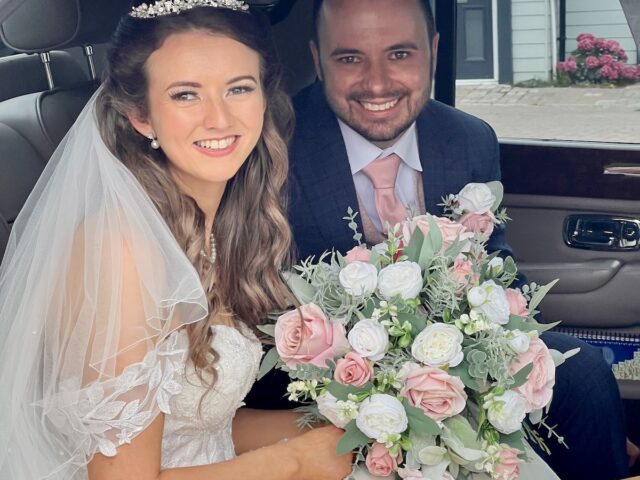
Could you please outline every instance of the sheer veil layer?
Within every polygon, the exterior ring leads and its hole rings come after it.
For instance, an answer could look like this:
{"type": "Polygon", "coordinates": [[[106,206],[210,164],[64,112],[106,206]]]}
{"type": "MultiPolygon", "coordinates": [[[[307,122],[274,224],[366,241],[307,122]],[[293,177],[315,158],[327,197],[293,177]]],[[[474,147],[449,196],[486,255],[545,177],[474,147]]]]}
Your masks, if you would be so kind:
{"type": "Polygon", "coordinates": [[[145,191],[128,169],[108,151],[100,136],[94,109],[100,89],[92,98],[55,152],[14,225],[0,273],[0,478],[26,479],[47,478],[86,478],[84,466],[95,452],[114,456],[117,447],[137,435],[162,411],[169,412],[169,398],[178,389],[172,375],[184,364],[188,348],[183,337],[172,333],[181,326],[207,317],[207,302],[198,276],[145,191]]]}

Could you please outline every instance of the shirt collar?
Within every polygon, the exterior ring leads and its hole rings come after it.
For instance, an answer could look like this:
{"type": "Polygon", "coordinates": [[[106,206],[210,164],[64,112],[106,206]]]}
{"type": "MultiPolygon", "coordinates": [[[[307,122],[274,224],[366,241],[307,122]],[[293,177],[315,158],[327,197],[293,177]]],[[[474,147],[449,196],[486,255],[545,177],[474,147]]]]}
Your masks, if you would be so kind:
{"type": "Polygon", "coordinates": [[[416,124],[414,121],[412,124],[393,145],[383,150],[378,147],[362,136],[341,120],[338,119],[339,126],[343,137],[351,169],[352,175],[360,171],[370,163],[378,158],[385,157],[393,153],[397,154],[402,160],[406,164],[413,169],[421,172],[422,170],[418,150],[416,128],[416,124]]]}

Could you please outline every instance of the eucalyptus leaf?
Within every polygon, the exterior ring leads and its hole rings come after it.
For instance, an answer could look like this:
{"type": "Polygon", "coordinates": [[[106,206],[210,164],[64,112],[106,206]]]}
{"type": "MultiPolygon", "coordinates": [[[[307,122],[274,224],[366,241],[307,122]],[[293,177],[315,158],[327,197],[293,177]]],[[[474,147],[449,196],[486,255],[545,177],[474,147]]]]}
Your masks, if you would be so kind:
{"type": "Polygon", "coordinates": [[[515,448],[521,451],[525,451],[523,440],[524,438],[524,432],[520,430],[515,432],[508,435],[502,434],[500,436],[500,442],[508,445],[513,448],[515,448]]]}
{"type": "Polygon", "coordinates": [[[481,391],[481,388],[477,381],[471,376],[466,365],[466,361],[454,367],[450,367],[448,371],[449,375],[458,376],[465,386],[475,391],[481,391]]]}
{"type": "Polygon", "coordinates": [[[271,369],[275,367],[279,359],[279,356],[276,347],[272,347],[267,353],[264,357],[261,363],[258,374],[257,378],[258,380],[265,376],[271,369]]]}
{"type": "Polygon", "coordinates": [[[409,426],[411,430],[412,434],[419,436],[432,435],[436,435],[440,434],[441,430],[437,423],[432,419],[426,415],[422,409],[413,406],[409,404],[407,399],[403,397],[402,402],[405,409],[408,419],[409,426]]]}
{"type": "Polygon", "coordinates": [[[520,370],[513,376],[514,382],[509,388],[516,388],[524,384],[527,380],[527,378],[531,372],[533,368],[533,363],[529,363],[520,370]]]}
{"type": "Polygon", "coordinates": [[[352,451],[355,449],[360,447],[369,443],[370,439],[358,429],[355,420],[351,420],[344,428],[345,432],[338,443],[336,451],[337,455],[342,455],[352,451]]]}
{"type": "Polygon", "coordinates": [[[262,325],[257,325],[257,329],[269,336],[274,337],[275,337],[275,324],[264,324],[262,325]]]}
{"type": "Polygon", "coordinates": [[[540,303],[544,297],[549,291],[558,281],[557,279],[539,288],[533,296],[528,306],[529,310],[531,311],[535,310],[540,303]]]}
{"type": "Polygon", "coordinates": [[[282,274],[289,287],[300,303],[305,304],[311,303],[316,293],[316,288],[311,285],[300,276],[292,272],[283,272],[282,274]]]}
{"type": "Polygon", "coordinates": [[[430,241],[433,252],[438,252],[442,249],[443,241],[441,232],[439,227],[435,221],[433,215],[428,215],[429,231],[428,237],[430,241]]]}
{"type": "Polygon", "coordinates": [[[418,262],[420,252],[425,239],[425,238],[422,232],[419,228],[415,228],[410,240],[408,246],[403,249],[403,254],[407,256],[409,261],[418,262]]]}
{"type": "Polygon", "coordinates": [[[344,401],[348,400],[348,395],[353,394],[358,394],[366,392],[370,390],[374,385],[370,382],[361,387],[357,387],[350,385],[344,385],[335,381],[330,382],[326,388],[328,392],[332,394],[336,399],[344,401]]]}

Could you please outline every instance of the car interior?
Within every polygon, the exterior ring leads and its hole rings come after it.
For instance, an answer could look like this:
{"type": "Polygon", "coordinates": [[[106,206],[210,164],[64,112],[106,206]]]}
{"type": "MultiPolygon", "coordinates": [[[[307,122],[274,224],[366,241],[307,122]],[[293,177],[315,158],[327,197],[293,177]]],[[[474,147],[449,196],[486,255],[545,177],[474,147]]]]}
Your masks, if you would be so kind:
{"type": "MultiPolygon", "coordinates": [[[[606,170],[619,165],[640,167],[640,145],[536,141],[500,139],[502,172],[506,195],[504,203],[511,220],[506,232],[520,267],[532,281],[542,284],[561,279],[541,305],[545,321],[562,321],[562,328],[588,338],[604,338],[615,333],[630,341],[640,338],[640,175],[608,175],[606,170]]],[[[106,44],[120,16],[130,8],[130,0],[28,0],[7,2],[0,7],[0,41],[14,54],[0,57],[0,259],[6,247],[12,225],[51,155],[99,84],[106,44]]],[[[274,35],[283,65],[287,91],[292,95],[315,79],[315,74],[308,49],[311,32],[311,1],[248,1],[269,13],[274,25],[274,35]]],[[[455,47],[439,50],[435,99],[455,105],[455,47]]],[[[455,2],[436,0],[436,20],[441,36],[440,45],[455,45],[455,2]]],[[[640,399],[640,381],[620,380],[622,396],[636,405],[640,399]]]]}

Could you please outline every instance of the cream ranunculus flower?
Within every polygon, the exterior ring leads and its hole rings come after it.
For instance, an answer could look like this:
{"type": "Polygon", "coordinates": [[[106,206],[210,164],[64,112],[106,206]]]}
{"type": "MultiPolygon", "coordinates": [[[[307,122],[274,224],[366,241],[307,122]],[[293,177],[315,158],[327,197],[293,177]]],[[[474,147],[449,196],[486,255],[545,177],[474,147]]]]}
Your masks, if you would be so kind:
{"type": "Polygon", "coordinates": [[[378,288],[380,293],[385,299],[389,300],[398,294],[404,300],[412,299],[418,296],[422,288],[423,284],[422,273],[420,267],[417,263],[408,261],[402,261],[388,266],[381,270],[378,275],[378,288]]]}
{"type": "Polygon", "coordinates": [[[354,351],[364,358],[368,358],[374,361],[381,359],[387,350],[389,342],[389,336],[387,330],[378,321],[371,319],[364,319],[357,322],[348,334],[347,339],[354,351]]]}
{"type": "Polygon", "coordinates": [[[475,310],[483,314],[490,322],[502,325],[508,324],[510,317],[510,310],[507,296],[505,291],[502,287],[498,285],[492,280],[487,280],[481,284],[478,288],[484,291],[486,295],[485,301],[479,304],[477,299],[472,299],[470,295],[475,288],[470,291],[468,295],[469,302],[475,310]]]}
{"type": "Polygon", "coordinates": [[[515,432],[521,429],[522,423],[525,417],[527,408],[527,401],[524,396],[512,390],[507,390],[501,395],[497,396],[490,400],[487,410],[487,417],[490,423],[500,432],[507,435],[515,432]]]}
{"type": "Polygon", "coordinates": [[[408,419],[403,405],[398,399],[390,395],[384,394],[374,394],[361,402],[359,412],[356,418],[356,424],[362,433],[371,438],[383,443],[386,436],[390,434],[400,434],[406,430],[408,426],[408,419]]]}
{"type": "Polygon", "coordinates": [[[517,329],[513,329],[515,330],[505,332],[509,343],[509,347],[516,353],[521,354],[526,352],[529,350],[530,340],[529,336],[524,332],[517,329]]]}
{"type": "Polygon", "coordinates": [[[496,199],[496,198],[487,185],[483,183],[469,183],[458,193],[457,198],[460,210],[463,212],[485,213],[490,211],[496,199]]]}
{"type": "Polygon", "coordinates": [[[368,295],[374,292],[377,285],[377,279],[378,271],[374,265],[360,261],[353,261],[345,266],[339,273],[339,278],[340,284],[344,287],[345,291],[351,295],[356,296],[368,295]]]}
{"type": "Polygon", "coordinates": [[[411,353],[415,359],[426,365],[434,367],[441,367],[447,364],[452,367],[457,366],[463,359],[462,345],[463,335],[461,331],[455,326],[441,323],[435,323],[422,330],[414,340],[411,349],[411,353]]]}

